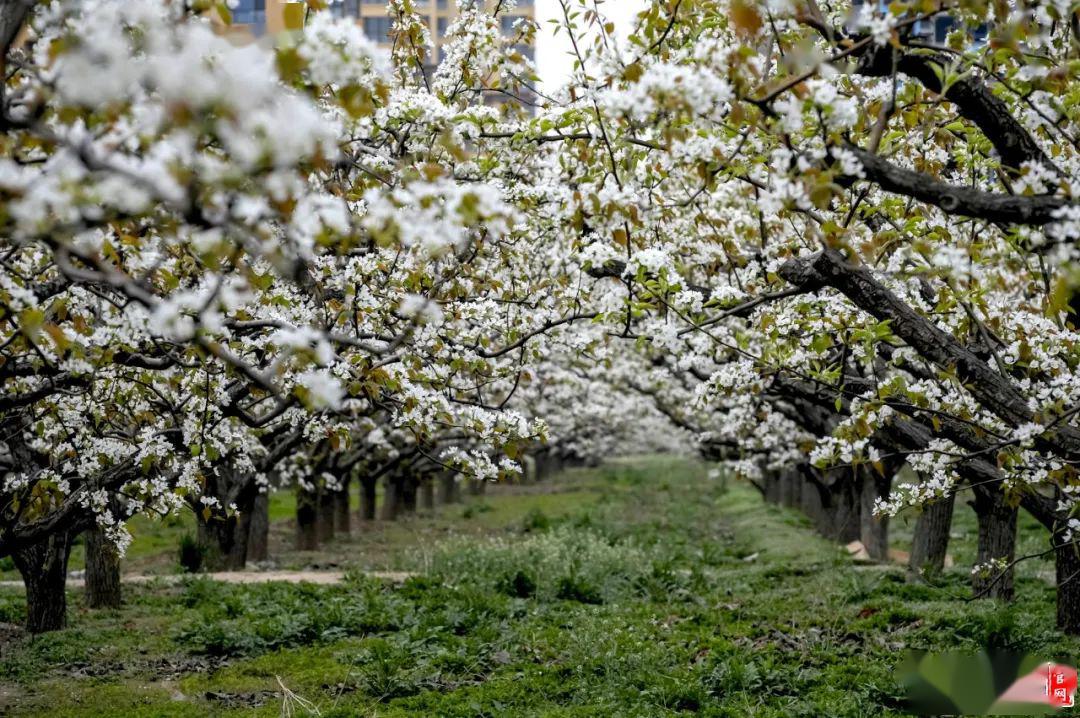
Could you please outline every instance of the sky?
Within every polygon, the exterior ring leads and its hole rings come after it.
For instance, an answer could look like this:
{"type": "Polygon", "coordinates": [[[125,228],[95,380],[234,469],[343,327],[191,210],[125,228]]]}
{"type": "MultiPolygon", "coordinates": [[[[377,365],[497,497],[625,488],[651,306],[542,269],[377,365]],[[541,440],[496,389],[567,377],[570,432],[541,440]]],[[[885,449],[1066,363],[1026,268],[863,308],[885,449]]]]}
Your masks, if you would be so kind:
{"type": "MultiPolygon", "coordinates": [[[[565,33],[561,33],[558,37],[554,37],[549,19],[563,19],[559,0],[536,0],[536,18],[540,28],[537,41],[536,58],[537,66],[544,88],[549,90],[558,87],[570,74],[573,64],[572,49],[565,33]]],[[[601,13],[616,24],[616,34],[620,37],[624,37],[631,31],[633,18],[646,6],[648,0],[600,0],[599,5],[601,13]]]]}

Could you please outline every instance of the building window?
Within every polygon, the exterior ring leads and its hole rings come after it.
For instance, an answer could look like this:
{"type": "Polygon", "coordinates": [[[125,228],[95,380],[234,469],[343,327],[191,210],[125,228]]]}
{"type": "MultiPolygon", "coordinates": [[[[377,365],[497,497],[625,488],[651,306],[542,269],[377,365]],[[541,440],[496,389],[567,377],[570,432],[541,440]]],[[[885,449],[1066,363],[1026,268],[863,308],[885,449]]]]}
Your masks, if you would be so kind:
{"type": "Polygon", "coordinates": [[[935,41],[940,44],[945,42],[949,33],[957,24],[954,18],[947,16],[939,16],[935,18],[935,27],[934,29],[935,41]]]}
{"type": "Polygon", "coordinates": [[[501,30],[504,35],[509,36],[514,34],[514,24],[521,18],[517,16],[502,15],[500,19],[501,25],[501,30]]]}
{"type": "Polygon", "coordinates": [[[349,17],[358,17],[360,12],[360,0],[338,0],[328,7],[334,17],[340,18],[349,17]]]}
{"type": "Polygon", "coordinates": [[[232,20],[234,24],[250,25],[255,35],[262,35],[265,31],[266,17],[265,0],[239,0],[238,4],[232,12],[232,20]]]}
{"type": "Polygon", "coordinates": [[[445,17],[437,17],[437,37],[442,38],[446,36],[447,31],[449,23],[449,18],[445,17]]]}
{"type": "Polygon", "coordinates": [[[392,22],[389,17],[381,16],[363,18],[363,23],[364,33],[371,39],[380,42],[386,42],[389,38],[392,22]]]}

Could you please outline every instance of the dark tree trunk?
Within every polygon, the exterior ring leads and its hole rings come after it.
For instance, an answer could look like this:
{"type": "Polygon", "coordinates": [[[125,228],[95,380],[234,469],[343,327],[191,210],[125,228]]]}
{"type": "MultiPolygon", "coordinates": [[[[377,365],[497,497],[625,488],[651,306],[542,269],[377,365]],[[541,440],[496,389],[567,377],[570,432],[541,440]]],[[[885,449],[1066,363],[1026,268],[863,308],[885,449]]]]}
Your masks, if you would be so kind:
{"type": "Polygon", "coordinates": [[[790,490],[791,492],[790,500],[791,500],[790,508],[800,511],[802,504],[802,494],[807,490],[811,488],[807,486],[805,478],[796,470],[792,470],[790,481],[792,486],[790,490]]]}
{"type": "Polygon", "coordinates": [[[469,494],[475,496],[484,495],[486,492],[487,481],[475,479],[469,479],[469,494]]]}
{"type": "Polygon", "coordinates": [[[1080,536],[1073,536],[1071,541],[1065,541],[1064,531],[1054,535],[1056,577],[1057,595],[1057,627],[1063,632],[1069,635],[1080,635],[1080,546],[1076,542],[1080,540],[1080,536]]]}
{"type": "Polygon", "coordinates": [[[373,477],[362,477],[360,480],[360,490],[359,521],[366,522],[374,521],[376,517],[376,509],[377,479],[373,477]]]}
{"type": "Polygon", "coordinates": [[[342,489],[334,493],[335,511],[335,531],[342,534],[347,537],[351,534],[350,495],[350,489],[351,479],[348,477],[342,479],[342,489]]]}
{"type": "Polygon", "coordinates": [[[210,476],[203,495],[218,499],[218,506],[208,513],[201,504],[195,503],[195,511],[197,522],[197,539],[204,552],[204,566],[211,571],[242,569],[246,564],[252,512],[258,489],[253,477],[235,472],[226,463],[210,476]],[[237,511],[227,516],[226,508],[235,503],[237,511]]]}
{"type": "MultiPolygon", "coordinates": [[[[984,565],[993,560],[1009,565],[1015,557],[1018,509],[1010,504],[999,486],[973,486],[975,496],[974,507],[977,515],[978,529],[977,564],[984,565]]],[[[979,572],[973,575],[973,593],[977,597],[1011,600],[1014,595],[1014,573],[1012,567],[1003,570],[993,569],[988,572],[979,572]]]]}
{"type": "Polygon", "coordinates": [[[801,496],[801,485],[805,480],[796,468],[790,468],[784,470],[780,473],[781,481],[780,501],[785,507],[794,509],[799,508],[801,496]]]}
{"type": "Polygon", "coordinates": [[[805,486],[800,496],[801,500],[801,510],[813,523],[820,532],[824,532],[825,522],[825,511],[822,499],[821,488],[804,477],[805,486]]]}
{"type": "Polygon", "coordinates": [[[439,477],[439,494],[438,498],[441,504],[448,504],[457,503],[460,499],[458,483],[456,479],[456,473],[451,471],[445,471],[439,477]]]}
{"type": "Polygon", "coordinates": [[[860,539],[860,508],[857,493],[858,489],[855,480],[848,474],[837,478],[828,490],[828,502],[826,506],[827,524],[825,532],[826,536],[842,544],[847,544],[860,539]]]}
{"type": "Polygon", "coordinates": [[[324,486],[318,490],[317,501],[317,515],[316,526],[317,538],[320,543],[325,543],[333,540],[334,535],[336,508],[335,492],[324,486]]]}
{"type": "Polygon", "coordinates": [[[780,504],[781,500],[782,472],[772,471],[765,471],[762,481],[764,488],[763,494],[766,501],[772,504],[780,504]]]}
{"type": "Polygon", "coordinates": [[[84,598],[86,606],[90,608],[119,608],[122,602],[120,560],[115,544],[107,538],[103,530],[95,526],[84,532],[85,562],[85,593],[84,598]]]}
{"type": "Polygon", "coordinates": [[[434,493],[434,477],[427,476],[420,480],[419,493],[419,507],[421,511],[430,512],[434,509],[435,504],[434,493]]]}
{"type": "Polygon", "coordinates": [[[522,483],[535,483],[537,479],[537,466],[535,457],[528,455],[523,456],[521,461],[522,469],[522,483]]]}
{"type": "Polygon", "coordinates": [[[246,565],[248,543],[250,528],[250,513],[242,513],[238,515],[223,516],[217,513],[204,520],[200,514],[197,524],[197,536],[199,545],[205,549],[203,566],[209,571],[222,571],[242,569],[246,565]]]}
{"type": "MultiPolygon", "coordinates": [[[[226,516],[221,510],[212,512],[207,518],[202,511],[196,511],[197,523],[197,537],[199,545],[204,549],[204,565],[208,571],[237,570],[244,568],[247,560],[253,508],[259,490],[251,478],[239,479],[235,477],[231,480],[245,482],[238,491],[231,487],[235,494],[236,512],[226,516]]],[[[224,496],[226,500],[222,500],[222,506],[226,505],[228,494],[224,493],[218,495],[224,496]]]]}
{"type": "Polygon", "coordinates": [[[409,475],[404,478],[402,483],[401,504],[401,512],[410,515],[415,515],[417,508],[417,498],[418,478],[414,475],[409,475]]]}
{"type": "Polygon", "coordinates": [[[66,531],[59,531],[38,544],[14,552],[12,558],[23,580],[26,590],[27,620],[26,627],[29,632],[35,634],[64,628],[66,624],[66,587],[67,567],[71,546],[71,535],[66,531]]]}
{"type": "Polygon", "coordinates": [[[861,476],[860,499],[860,539],[873,561],[888,561],[888,516],[874,516],[874,507],[877,499],[887,497],[891,487],[891,475],[884,476],[871,469],[865,468],[860,471],[861,476]]]}
{"type": "Polygon", "coordinates": [[[384,493],[383,502],[380,513],[380,519],[384,521],[391,521],[397,518],[400,508],[402,489],[401,485],[402,481],[401,477],[395,476],[388,476],[384,483],[384,493]]]}
{"type": "Polygon", "coordinates": [[[247,555],[248,560],[255,562],[266,562],[269,557],[269,504],[270,496],[269,490],[258,493],[254,500],[251,513],[247,555]]]}
{"type": "Polygon", "coordinates": [[[318,496],[316,491],[307,491],[301,488],[297,494],[296,517],[297,530],[296,537],[296,549],[302,551],[313,551],[318,549],[318,535],[316,529],[318,496]]]}
{"type": "Polygon", "coordinates": [[[933,579],[943,571],[947,552],[955,500],[955,494],[951,492],[948,496],[923,507],[916,521],[909,565],[909,580],[913,581],[933,579]]]}
{"type": "Polygon", "coordinates": [[[534,455],[535,465],[535,475],[537,481],[542,481],[548,478],[551,474],[551,462],[549,452],[544,451],[534,455]]]}

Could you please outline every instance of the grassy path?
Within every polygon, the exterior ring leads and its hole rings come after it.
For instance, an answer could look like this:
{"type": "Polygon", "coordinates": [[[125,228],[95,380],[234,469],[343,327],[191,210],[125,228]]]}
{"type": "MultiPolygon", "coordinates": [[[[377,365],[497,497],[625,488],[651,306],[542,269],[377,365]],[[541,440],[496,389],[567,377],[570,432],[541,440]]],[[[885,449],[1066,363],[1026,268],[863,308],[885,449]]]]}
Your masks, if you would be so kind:
{"type": "MultiPolygon", "coordinates": [[[[570,472],[539,488],[498,490],[465,506],[447,507],[436,517],[370,531],[317,556],[287,555],[290,565],[332,564],[345,573],[340,585],[278,584],[234,585],[189,578],[175,585],[130,586],[129,605],[119,612],[72,611],[72,627],[58,634],[9,642],[0,649],[0,714],[22,716],[278,716],[282,713],[283,686],[317,706],[323,717],[364,716],[860,716],[901,715],[893,670],[905,648],[973,648],[988,644],[1049,655],[1079,655],[1080,645],[1053,632],[1053,592],[1035,574],[1021,576],[1015,606],[964,602],[967,541],[963,520],[956,546],[958,566],[936,587],[908,586],[899,569],[861,568],[809,530],[802,518],[762,503],[745,485],[711,483],[701,465],[676,459],[648,458],[570,472]],[[365,570],[411,571],[420,574],[398,586],[366,578],[365,570]]],[[[0,619],[18,619],[19,593],[0,588],[0,619]]]]}

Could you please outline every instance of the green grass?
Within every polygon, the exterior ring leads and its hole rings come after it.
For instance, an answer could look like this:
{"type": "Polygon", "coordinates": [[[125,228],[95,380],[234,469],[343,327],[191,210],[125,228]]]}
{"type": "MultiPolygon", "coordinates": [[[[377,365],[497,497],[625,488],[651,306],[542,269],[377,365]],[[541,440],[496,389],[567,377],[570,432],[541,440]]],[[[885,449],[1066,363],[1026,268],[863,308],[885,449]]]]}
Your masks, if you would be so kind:
{"type": "MultiPolygon", "coordinates": [[[[399,587],[354,575],[344,585],[223,585],[194,577],[180,586],[128,587],[128,605],[120,612],[72,610],[70,629],[5,647],[0,662],[0,714],[18,716],[278,716],[282,712],[279,682],[318,706],[322,716],[661,716],[693,713],[708,716],[902,716],[894,671],[905,649],[974,649],[987,644],[1049,656],[1076,657],[1080,644],[1053,631],[1053,589],[1033,574],[1021,574],[1015,605],[965,601],[967,539],[956,539],[957,565],[934,587],[907,585],[900,569],[854,567],[840,549],[815,536],[801,516],[763,503],[751,488],[708,481],[703,466],[667,457],[613,463],[600,469],[571,471],[538,488],[498,490],[425,518],[366,532],[315,557],[285,552],[285,562],[329,561],[354,569],[393,567],[420,573],[399,587]]],[[[18,620],[20,596],[0,593],[0,618],[18,620]]],[[[959,506],[957,532],[969,531],[966,507],[959,506]]]]}

